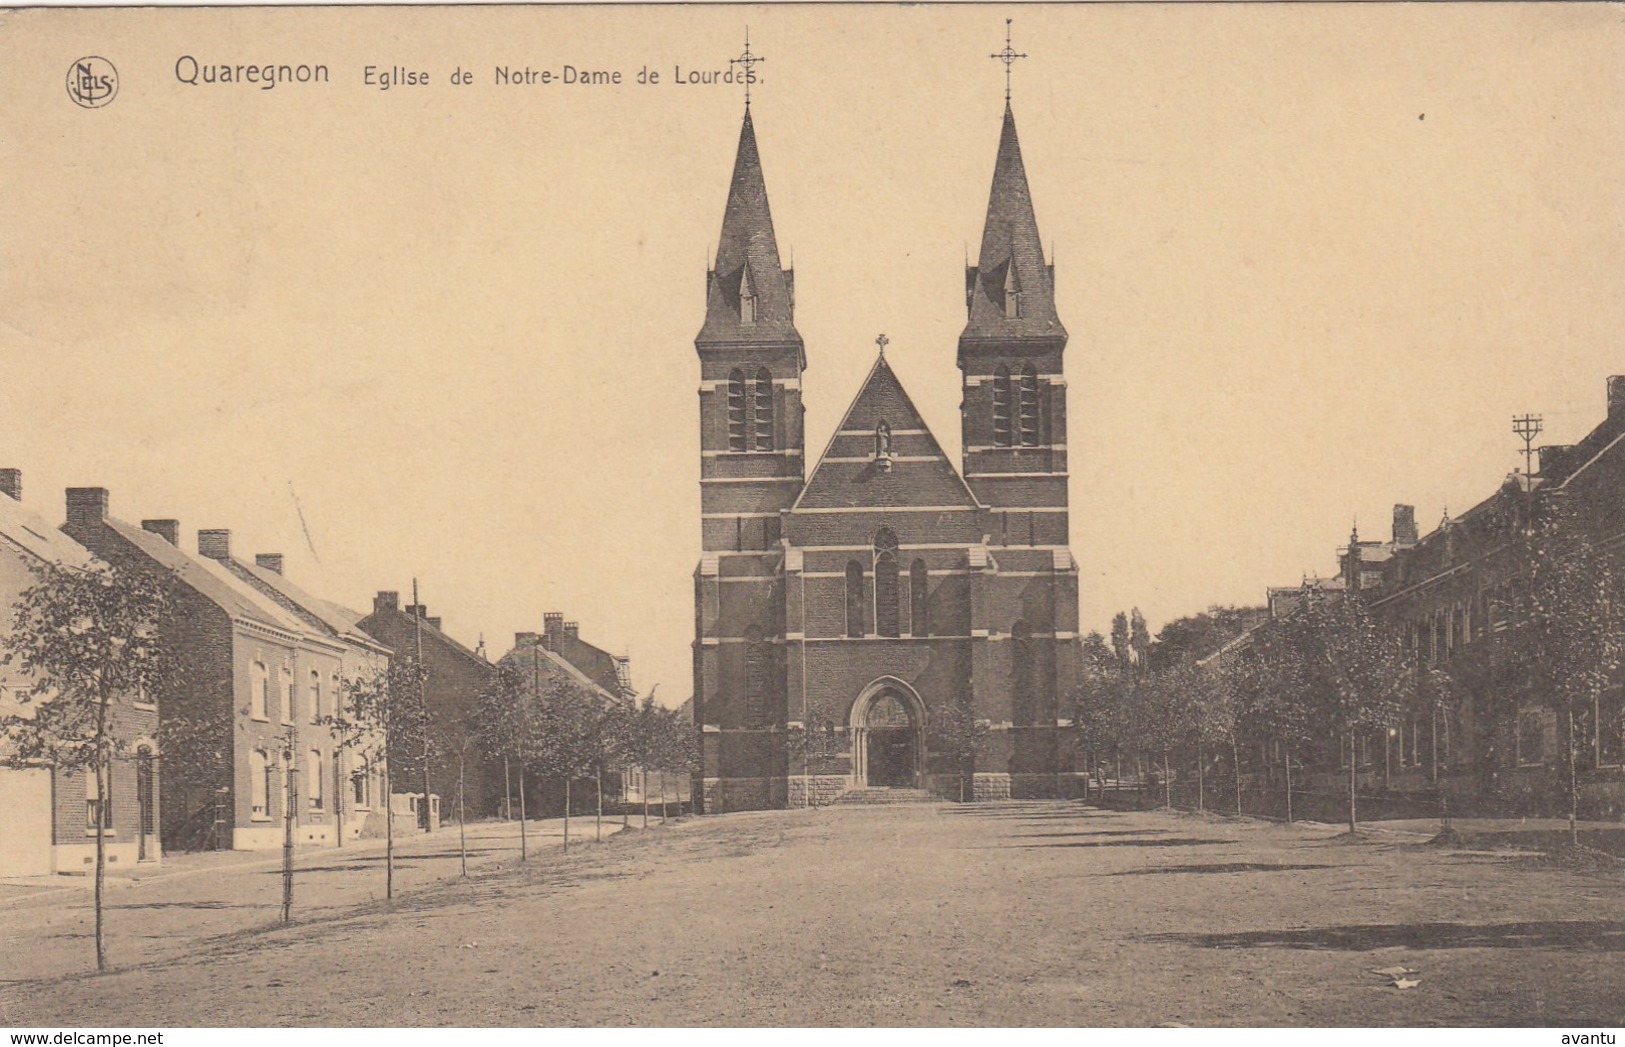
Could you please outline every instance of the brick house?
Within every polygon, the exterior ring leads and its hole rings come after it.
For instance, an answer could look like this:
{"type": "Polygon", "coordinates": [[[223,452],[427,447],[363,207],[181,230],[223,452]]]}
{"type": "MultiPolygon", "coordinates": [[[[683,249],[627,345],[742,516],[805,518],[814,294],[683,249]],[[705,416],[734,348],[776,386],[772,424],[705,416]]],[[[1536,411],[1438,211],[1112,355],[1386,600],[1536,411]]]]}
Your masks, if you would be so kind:
{"type": "Polygon", "coordinates": [[[336,747],[328,729],[310,722],[331,706],[357,654],[357,646],[271,596],[264,587],[245,580],[230,564],[229,531],[199,531],[199,556],[180,549],[180,526],[172,519],[144,520],[139,528],[109,515],[106,488],[68,489],[66,533],[112,564],[159,572],[169,586],[174,609],[163,627],[165,645],[175,653],[177,673],[160,698],[166,739],[161,831],[165,849],[265,849],[281,847],[290,797],[295,805],[296,842],[302,845],[338,845],[340,812],[331,805],[348,795],[345,837],[372,832],[368,825],[381,817],[380,766],[355,767],[336,747]]]}
{"type": "MultiPolygon", "coordinates": [[[[1607,417],[1577,444],[1540,447],[1538,469],[1531,477],[1513,473],[1492,495],[1399,550],[1383,566],[1381,594],[1372,598],[1373,608],[1393,624],[1422,663],[1452,667],[1466,692],[1439,722],[1406,724],[1410,744],[1400,746],[1399,764],[1412,772],[1430,771],[1435,757],[1463,792],[1494,793],[1497,802],[1529,806],[1551,781],[1562,760],[1562,736],[1555,712],[1534,695],[1515,693],[1517,685],[1498,672],[1493,637],[1507,626],[1522,565],[1519,538],[1531,510],[1538,518],[1563,501],[1575,525],[1618,564],[1625,561],[1625,375],[1607,379],[1607,417]]],[[[1625,806],[1625,681],[1616,681],[1580,721],[1584,794],[1597,810],[1619,814],[1625,806]]]]}
{"type": "MultiPolygon", "coordinates": [[[[613,656],[579,638],[577,623],[565,623],[562,614],[550,612],[544,616],[546,632],[516,632],[514,647],[500,658],[499,664],[516,668],[523,683],[534,694],[553,682],[573,682],[605,702],[632,697],[624,659],[613,656]],[[580,663],[561,652],[568,650],[580,663]]],[[[526,808],[528,816],[547,816],[564,811],[564,791],[561,780],[530,775],[526,779],[526,808]]],[[[572,790],[572,811],[583,812],[590,810],[595,800],[595,783],[591,778],[576,780],[572,790]]],[[[605,802],[624,799],[625,775],[618,770],[604,778],[605,802]]],[[[512,787],[517,795],[519,769],[510,767],[512,787]]]]}
{"type": "Polygon", "coordinates": [[[960,768],[931,750],[933,720],[955,703],[991,727],[989,742],[974,764],[975,797],[1073,795],[1079,789],[1058,692],[1077,661],[1078,569],[1068,547],[1068,476],[1063,353],[1068,336],[1055,311],[1052,267],[1044,258],[1012,113],[1006,105],[978,262],[966,270],[966,320],[956,355],[962,378],[962,472],[948,459],[881,352],[810,477],[806,478],[801,396],[807,356],[794,322],[793,273],[781,266],[750,112],[745,116],[699,336],[702,558],[695,574],[694,713],[700,737],[702,802],[706,811],[797,805],[810,787],[826,795],[854,787],[916,787],[957,796],[960,768]],[[791,729],[812,720],[837,724],[844,752],[812,774],[791,755],[791,729]]]}
{"type": "MultiPolygon", "coordinates": [[[[109,796],[99,798],[93,770],[46,767],[0,768],[0,875],[11,876],[89,872],[94,865],[95,837],[99,827],[104,836],[108,869],[115,871],[162,860],[162,849],[158,835],[160,766],[157,742],[158,706],[132,696],[111,709],[110,730],[119,750],[109,769],[109,796]]],[[[30,566],[48,564],[84,569],[95,563],[91,552],[21,503],[21,475],[17,469],[0,469],[0,609],[8,626],[20,595],[36,582],[30,566]]],[[[0,665],[0,715],[28,716],[42,699],[20,702],[15,695],[33,685],[15,666],[0,665]]]]}
{"type": "MultiPolygon", "coordinates": [[[[405,656],[413,654],[421,642],[422,662],[428,673],[424,686],[434,750],[450,755],[466,747],[480,695],[495,676],[495,667],[483,656],[443,632],[441,618],[428,616],[425,606],[409,604],[403,611],[398,591],[378,591],[371,613],[357,622],[359,628],[405,656]]],[[[468,746],[463,780],[465,811],[471,818],[496,814],[500,810],[505,791],[502,763],[484,756],[473,746],[468,746]]],[[[459,772],[455,756],[444,755],[430,761],[431,792],[441,797],[441,810],[447,816],[453,815],[459,772]]],[[[422,790],[422,751],[391,751],[391,760],[396,772],[393,788],[398,792],[417,792],[422,790]]]]}

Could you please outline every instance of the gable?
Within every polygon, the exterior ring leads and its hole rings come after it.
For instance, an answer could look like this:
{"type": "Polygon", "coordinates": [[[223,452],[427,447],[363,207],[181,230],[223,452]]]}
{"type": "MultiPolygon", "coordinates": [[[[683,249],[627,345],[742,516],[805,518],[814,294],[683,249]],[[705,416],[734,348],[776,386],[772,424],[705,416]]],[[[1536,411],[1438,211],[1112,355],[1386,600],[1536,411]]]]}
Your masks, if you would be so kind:
{"type": "Polygon", "coordinates": [[[919,508],[978,509],[976,499],[942,449],[883,356],[872,369],[790,513],[841,508],[919,508]],[[876,458],[877,431],[884,422],[890,433],[890,461],[876,458]]]}

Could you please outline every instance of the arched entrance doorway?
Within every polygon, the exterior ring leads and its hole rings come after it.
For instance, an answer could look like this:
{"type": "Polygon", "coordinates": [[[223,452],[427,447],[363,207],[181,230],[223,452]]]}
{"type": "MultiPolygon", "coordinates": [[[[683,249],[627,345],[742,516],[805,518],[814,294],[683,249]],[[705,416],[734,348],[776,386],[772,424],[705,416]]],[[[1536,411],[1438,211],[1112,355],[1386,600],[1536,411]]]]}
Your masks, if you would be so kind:
{"type": "Polygon", "coordinates": [[[888,677],[876,681],[867,687],[854,704],[851,711],[852,769],[854,784],[860,787],[922,787],[925,762],[925,707],[917,693],[904,682],[888,677]]]}

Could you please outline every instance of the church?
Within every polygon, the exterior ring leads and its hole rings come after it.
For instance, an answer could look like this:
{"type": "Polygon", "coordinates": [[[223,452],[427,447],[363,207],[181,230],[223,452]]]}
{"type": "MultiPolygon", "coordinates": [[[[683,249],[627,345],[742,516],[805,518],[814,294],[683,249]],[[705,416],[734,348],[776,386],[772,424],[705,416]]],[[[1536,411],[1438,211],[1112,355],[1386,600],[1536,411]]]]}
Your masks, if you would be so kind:
{"type": "Polygon", "coordinates": [[[699,333],[702,557],[695,573],[694,712],[700,755],[695,793],[706,813],[823,803],[851,790],[900,790],[978,800],[1079,795],[1083,771],[1070,739],[1066,682],[1076,678],[1079,571],[1068,546],[1065,331],[1055,309],[1053,267],[1045,259],[1007,90],[979,256],[965,272],[965,323],[955,357],[962,376],[962,468],[949,459],[884,357],[885,341],[820,460],[807,470],[802,398],[808,355],[795,323],[795,274],[781,263],[748,99],[699,333]],[[949,748],[948,724],[975,724],[978,743],[949,748]],[[830,743],[809,747],[809,726],[830,743]]]}

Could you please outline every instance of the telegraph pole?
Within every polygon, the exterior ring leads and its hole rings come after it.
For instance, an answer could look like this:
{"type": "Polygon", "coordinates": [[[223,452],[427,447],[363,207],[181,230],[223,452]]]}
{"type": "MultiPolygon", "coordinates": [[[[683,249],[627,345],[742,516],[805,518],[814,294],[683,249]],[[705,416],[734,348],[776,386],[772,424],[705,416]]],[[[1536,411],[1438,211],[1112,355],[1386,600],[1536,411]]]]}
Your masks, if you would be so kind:
{"type": "Polygon", "coordinates": [[[1534,526],[1533,513],[1533,442],[1543,431],[1543,420],[1540,415],[1525,414],[1512,418],[1512,431],[1524,441],[1524,485],[1526,515],[1525,522],[1525,534],[1532,534],[1534,526]]]}
{"type": "Polygon", "coordinates": [[[430,799],[431,780],[430,769],[430,753],[431,747],[429,713],[426,697],[425,670],[423,664],[422,623],[424,609],[420,601],[417,577],[413,578],[413,588],[415,651],[420,720],[420,729],[422,733],[423,795],[421,806],[423,830],[426,834],[432,830],[430,799]]]}

